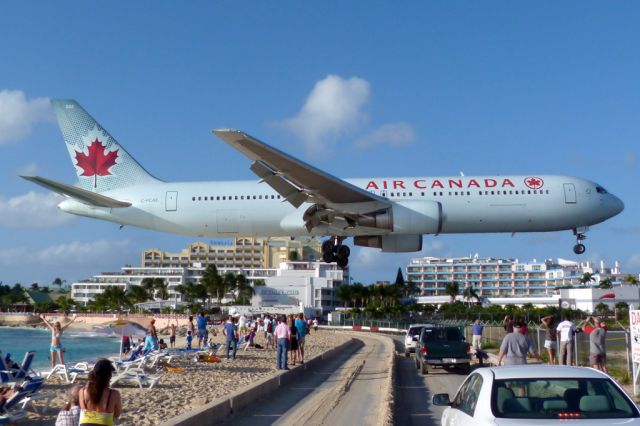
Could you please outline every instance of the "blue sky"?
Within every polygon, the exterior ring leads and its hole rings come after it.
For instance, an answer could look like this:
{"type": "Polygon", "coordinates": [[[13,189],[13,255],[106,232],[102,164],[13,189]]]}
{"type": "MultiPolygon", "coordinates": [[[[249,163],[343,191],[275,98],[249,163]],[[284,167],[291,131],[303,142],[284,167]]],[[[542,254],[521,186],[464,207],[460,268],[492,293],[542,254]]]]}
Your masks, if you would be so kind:
{"type": "MultiPolygon", "coordinates": [[[[408,2],[399,7],[380,1],[270,2],[102,2],[60,1],[56,2],[5,2],[0,20],[0,44],[4,58],[0,67],[0,280],[9,283],[51,282],[56,276],[71,281],[140,262],[140,251],[152,247],[176,251],[194,240],[75,217],[56,211],[57,199],[17,176],[21,173],[34,174],[69,183],[76,181],[73,169],[47,102],[47,98],[76,98],[149,172],[165,180],[254,179],[247,159],[210,135],[211,128],[238,127],[335,175],[346,177],[477,174],[567,174],[593,179],[624,200],[626,211],[591,230],[584,260],[620,260],[625,271],[640,271],[638,199],[640,128],[640,52],[640,5],[636,2],[548,2],[526,5],[516,2],[408,2]]],[[[537,259],[561,257],[573,259],[573,237],[569,231],[550,234],[427,236],[422,255],[461,256],[472,254],[537,259]]],[[[388,255],[366,248],[352,253],[352,275],[358,281],[394,280],[396,268],[418,254],[388,255]]]]}

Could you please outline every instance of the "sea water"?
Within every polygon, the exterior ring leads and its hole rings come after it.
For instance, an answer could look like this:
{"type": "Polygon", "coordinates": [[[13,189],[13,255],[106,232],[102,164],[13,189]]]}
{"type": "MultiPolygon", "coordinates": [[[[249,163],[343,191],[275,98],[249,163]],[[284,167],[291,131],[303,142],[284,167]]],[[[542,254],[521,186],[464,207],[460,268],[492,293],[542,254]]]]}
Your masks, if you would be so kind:
{"type": "MultiPolygon", "coordinates": [[[[35,351],[36,355],[34,359],[32,368],[37,371],[50,370],[50,355],[51,333],[50,329],[19,327],[0,327],[0,348],[3,359],[7,353],[11,353],[11,359],[21,364],[26,351],[35,351]]],[[[65,364],[74,364],[81,361],[94,362],[101,357],[116,356],[119,352],[119,344],[120,340],[118,336],[106,336],[102,334],[89,332],[76,332],[67,330],[62,333],[61,343],[65,351],[63,355],[65,364]]]]}

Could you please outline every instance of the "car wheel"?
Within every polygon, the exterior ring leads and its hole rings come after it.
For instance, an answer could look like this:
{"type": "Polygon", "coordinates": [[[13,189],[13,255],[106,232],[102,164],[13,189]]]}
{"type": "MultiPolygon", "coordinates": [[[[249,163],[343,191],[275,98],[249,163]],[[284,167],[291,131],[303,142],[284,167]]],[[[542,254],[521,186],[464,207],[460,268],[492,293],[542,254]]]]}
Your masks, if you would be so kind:
{"type": "Polygon", "coordinates": [[[428,374],[429,370],[428,365],[426,362],[421,362],[420,365],[420,372],[424,375],[428,374]]]}
{"type": "Polygon", "coordinates": [[[405,349],[404,355],[405,353],[405,357],[410,357],[410,351],[406,350],[405,349]]]}
{"type": "Polygon", "coordinates": [[[415,362],[415,366],[417,370],[420,368],[420,363],[416,355],[415,362]]]}

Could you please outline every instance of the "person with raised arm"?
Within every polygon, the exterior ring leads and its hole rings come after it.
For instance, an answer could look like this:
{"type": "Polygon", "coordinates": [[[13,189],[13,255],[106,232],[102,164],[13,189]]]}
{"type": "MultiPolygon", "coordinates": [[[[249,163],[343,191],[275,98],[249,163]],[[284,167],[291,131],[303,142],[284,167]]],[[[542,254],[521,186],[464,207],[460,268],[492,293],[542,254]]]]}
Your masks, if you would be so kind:
{"type": "Polygon", "coordinates": [[[46,319],[45,315],[41,314],[40,313],[40,317],[52,332],[50,349],[51,355],[51,368],[55,367],[56,363],[56,358],[58,358],[60,364],[64,364],[63,353],[64,349],[61,343],[61,336],[64,330],[70,326],[76,319],[76,314],[73,314],[72,320],[63,326],[61,326],[61,322],[57,321],[52,324],[46,319]]]}

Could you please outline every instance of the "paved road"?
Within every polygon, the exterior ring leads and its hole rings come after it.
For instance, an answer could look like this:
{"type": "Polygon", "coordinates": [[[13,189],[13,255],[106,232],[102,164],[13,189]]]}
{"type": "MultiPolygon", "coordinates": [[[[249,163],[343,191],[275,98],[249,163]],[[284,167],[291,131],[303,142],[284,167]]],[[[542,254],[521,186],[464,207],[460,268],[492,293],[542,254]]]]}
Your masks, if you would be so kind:
{"type": "Polygon", "coordinates": [[[286,425],[295,424],[316,425],[323,424],[332,426],[362,424],[377,424],[378,408],[382,402],[387,376],[387,368],[390,355],[380,340],[363,335],[358,337],[364,344],[355,352],[344,354],[329,361],[319,369],[308,372],[293,383],[284,386],[272,395],[268,395],[250,406],[245,412],[234,414],[226,424],[253,426],[264,425],[286,425]],[[362,364],[362,359],[366,360],[360,372],[356,375],[347,392],[340,396],[340,390],[344,385],[346,376],[354,370],[356,365],[362,364]]]}
{"type": "Polygon", "coordinates": [[[431,401],[432,396],[437,393],[449,393],[452,398],[466,376],[448,372],[440,369],[431,370],[428,375],[421,375],[415,366],[415,359],[413,354],[408,358],[404,356],[403,336],[394,336],[394,341],[398,354],[396,368],[396,383],[394,399],[395,403],[394,416],[394,425],[440,425],[440,420],[444,407],[432,406],[431,401]]]}

